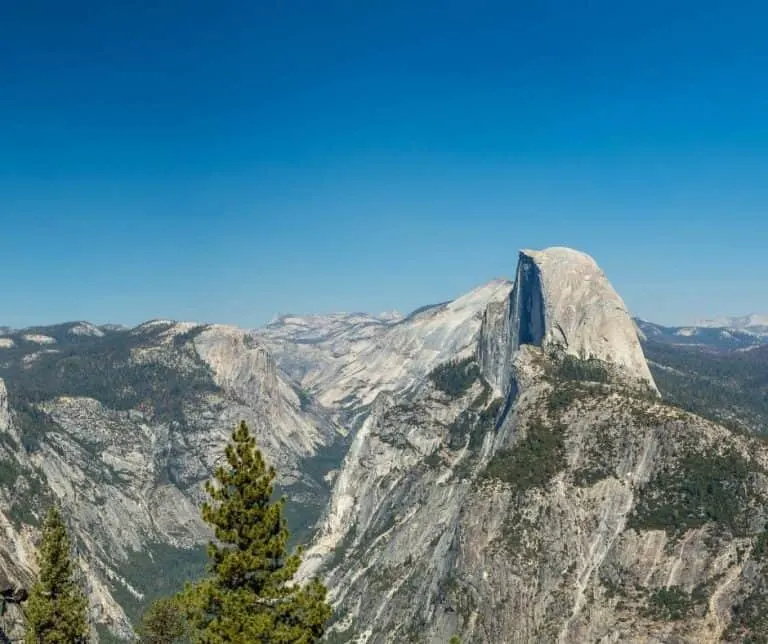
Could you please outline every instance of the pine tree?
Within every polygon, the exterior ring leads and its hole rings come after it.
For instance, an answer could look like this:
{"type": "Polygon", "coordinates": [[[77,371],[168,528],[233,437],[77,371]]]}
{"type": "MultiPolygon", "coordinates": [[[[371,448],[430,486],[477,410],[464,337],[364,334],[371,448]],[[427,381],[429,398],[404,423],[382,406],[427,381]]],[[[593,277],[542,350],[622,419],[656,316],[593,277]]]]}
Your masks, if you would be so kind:
{"type": "Polygon", "coordinates": [[[182,608],[176,599],[165,597],[154,602],[143,616],[141,625],[138,633],[141,644],[174,644],[187,641],[187,627],[182,608]]]}
{"type": "Polygon", "coordinates": [[[42,539],[39,552],[40,562],[39,578],[32,588],[26,609],[27,627],[25,640],[27,644],[52,644],[85,642],[88,634],[87,611],[87,600],[82,590],[76,583],[70,554],[71,546],[62,518],[56,507],[52,507],[47,514],[42,531],[42,539]]]}
{"type": "Polygon", "coordinates": [[[302,586],[292,582],[301,560],[301,550],[289,555],[287,551],[288,529],[283,513],[284,499],[273,501],[273,482],[276,476],[275,468],[267,466],[244,421],[235,430],[225,452],[227,465],[219,467],[215,473],[216,484],[208,483],[206,489],[211,501],[203,504],[202,517],[215,528],[216,541],[208,545],[212,576],[186,588],[182,596],[196,641],[207,644],[240,643],[281,644],[308,644],[319,641],[331,612],[324,586],[316,579],[302,586]]]}

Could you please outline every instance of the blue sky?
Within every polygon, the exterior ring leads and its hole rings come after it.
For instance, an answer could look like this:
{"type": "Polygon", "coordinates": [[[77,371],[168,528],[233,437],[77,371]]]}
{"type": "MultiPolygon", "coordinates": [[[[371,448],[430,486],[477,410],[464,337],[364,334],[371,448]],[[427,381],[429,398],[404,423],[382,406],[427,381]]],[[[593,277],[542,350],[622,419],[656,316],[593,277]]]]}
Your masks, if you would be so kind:
{"type": "Polygon", "coordinates": [[[634,312],[655,321],[684,323],[703,316],[768,311],[768,38],[768,9],[763,2],[565,2],[273,1],[31,2],[0,4],[0,324],[18,326],[76,319],[133,323],[159,316],[259,326],[278,312],[408,309],[452,297],[496,276],[512,276],[520,247],[572,246],[593,254],[634,312]]]}

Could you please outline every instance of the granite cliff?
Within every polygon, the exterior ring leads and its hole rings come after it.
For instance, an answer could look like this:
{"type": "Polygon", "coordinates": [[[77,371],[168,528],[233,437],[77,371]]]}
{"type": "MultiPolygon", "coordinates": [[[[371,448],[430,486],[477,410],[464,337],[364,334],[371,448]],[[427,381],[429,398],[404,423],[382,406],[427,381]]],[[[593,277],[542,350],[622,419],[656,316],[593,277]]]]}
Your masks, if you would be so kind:
{"type": "MultiPolygon", "coordinates": [[[[210,536],[197,515],[201,487],[219,458],[229,429],[240,419],[248,421],[268,459],[277,466],[299,540],[310,539],[313,521],[320,519],[299,576],[320,574],[327,580],[336,609],[329,642],[447,642],[456,633],[463,642],[738,642],[768,632],[768,450],[762,440],[673,407],[660,393],[643,354],[634,320],[593,259],[567,248],[520,252],[514,283],[497,279],[451,302],[424,307],[410,314],[282,316],[262,330],[155,320],[132,329],[81,323],[3,332],[0,338],[0,521],[6,538],[0,546],[0,575],[26,584],[35,568],[34,545],[42,509],[54,499],[62,505],[75,540],[95,624],[125,638],[138,611],[153,595],[170,591],[202,568],[200,545],[210,536]]],[[[656,347],[655,374],[686,374],[681,365],[666,368],[664,349],[656,347]]]]}
{"type": "Polygon", "coordinates": [[[698,642],[739,641],[764,631],[768,596],[765,522],[768,517],[768,451],[760,439],[738,434],[661,401],[625,306],[590,257],[565,249],[521,252],[515,287],[505,300],[489,303],[473,353],[458,355],[433,370],[422,386],[398,397],[380,393],[353,442],[336,482],[326,514],[301,573],[325,575],[338,611],[330,640],[364,642],[445,642],[457,633],[463,642],[698,642]]]}
{"type": "Polygon", "coordinates": [[[491,303],[504,301],[513,285],[505,280],[494,280],[452,301],[420,308],[404,318],[397,315],[367,316],[362,314],[327,316],[283,316],[265,328],[256,332],[269,348],[282,368],[325,407],[334,410],[337,418],[352,429],[359,427],[367,416],[376,397],[384,391],[399,396],[420,387],[430,371],[440,364],[456,356],[473,353],[481,325],[483,313],[491,303]]]}

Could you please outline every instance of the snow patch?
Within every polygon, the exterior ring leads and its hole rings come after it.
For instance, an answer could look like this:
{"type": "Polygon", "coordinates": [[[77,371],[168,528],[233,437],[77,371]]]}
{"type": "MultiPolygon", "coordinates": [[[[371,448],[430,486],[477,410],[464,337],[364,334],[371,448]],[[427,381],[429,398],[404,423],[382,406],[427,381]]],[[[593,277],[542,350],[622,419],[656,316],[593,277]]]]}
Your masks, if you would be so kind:
{"type": "Polygon", "coordinates": [[[60,353],[60,351],[56,349],[50,349],[36,352],[25,355],[22,359],[22,363],[26,366],[30,365],[44,355],[51,354],[60,353]]]}
{"type": "Polygon", "coordinates": [[[87,322],[81,322],[71,327],[68,331],[69,334],[77,336],[103,337],[105,335],[103,331],[97,327],[87,322]]]}
{"type": "Polygon", "coordinates": [[[52,337],[40,334],[26,334],[22,336],[25,341],[42,345],[46,345],[55,344],[56,340],[52,337]]]}
{"type": "Polygon", "coordinates": [[[171,326],[175,324],[175,320],[165,319],[158,319],[145,322],[137,326],[131,330],[131,333],[136,334],[140,334],[145,332],[150,331],[159,327],[171,326]]]}

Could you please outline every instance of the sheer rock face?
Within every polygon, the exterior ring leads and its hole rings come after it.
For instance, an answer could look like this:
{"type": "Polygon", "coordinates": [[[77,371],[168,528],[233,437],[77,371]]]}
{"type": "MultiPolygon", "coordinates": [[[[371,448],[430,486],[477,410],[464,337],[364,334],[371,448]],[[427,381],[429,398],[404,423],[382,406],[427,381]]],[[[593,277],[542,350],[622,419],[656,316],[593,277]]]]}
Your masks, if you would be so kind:
{"type": "Polygon", "coordinates": [[[361,425],[374,401],[381,392],[405,395],[421,385],[429,372],[443,362],[475,351],[484,311],[490,303],[505,301],[513,285],[505,280],[494,280],[450,302],[422,308],[405,318],[372,316],[358,314],[325,316],[285,316],[257,333],[267,345],[281,367],[289,373],[323,405],[337,411],[337,416],[354,429],[361,425]]]}
{"type": "Polygon", "coordinates": [[[510,385],[510,370],[509,366],[513,356],[512,328],[515,323],[512,316],[513,290],[504,301],[489,304],[484,313],[477,349],[477,356],[479,365],[485,378],[494,388],[497,395],[506,395],[510,385]]]}
{"type": "Polygon", "coordinates": [[[594,357],[616,367],[619,374],[626,379],[644,383],[655,389],[655,385],[644,357],[634,324],[623,301],[592,258],[585,254],[566,248],[552,248],[541,251],[521,251],[518,268],[515,299],[519,322],[513,335],[513,346],[553,344],[562,346],[567,353],[582,358],[594,357]]]}
{"type": "Polygon", "coordinates": [[[284,316],[262,331],[154,321],[130,330],[99,327],[103,334],[72,332],[72,325],[7,333],[1,346],[0,420],[0,571],[12,579],[28,579],[34,569],[34,525],[45,502],[61,502],[77,544],[95,620],[126,636],[130,632],[125,607],[142,598],[149,576],[140,564],[173,570],[189,549],[209,536],[199,517],[200,488],[218,462],[232,425],[247,420],[269,460],[276,465],[293,508],[309,499],[316,510],[328,492],[323,475],[337,465],[320,453],[338,444],[342,420],[353,437],[300,576],[324,575],[337,608],[333,630],[358,643],[420,640],[442,644],[458,633],[462,642],[709,642],[744,639],[747,626],[733,625],[733,606],[762,606],[768,551],[756,535],[768,518],[768,456],[764,445],[667,406],[634,384],[654,386],[624,305],[590,257],[567,249],[521,252],[515,284],[496,280],[450,303],[426,307],[408,316],[284,316]],[[735,472],[740,478],[712,488],[720,493],[712,507],[684,507],[687,491],[674,488],[678,473],[687,484],[697,477],[691,462],[708,472],[735,472]],[[609,383],[563,381],[556,368],[557,347],[575,357],[600,359],[610,371],[609,383]],[[683,618],[665,613],[670,602],[682,606],[683,618]],[[439,379],[433,369],[461,358],[439,379]],[[69,378],[52,388],[48,375],[62,373],[69,378]],[[29,389],[36,395],[23,406],[19,395],[29,389]],[[66,371],[80,357],[84,368],[66,371]],[[41,350],[41,336],[53,340],[41,350]]]}
{"type": "Polygon", "coordinates": [[[732,607],[761,598],[768,562],[756,536],[768,518],[768,449],[762,444],[664,404],[657,397],[631,321],[622,302],[590,257],[565,249],[521,252],[515,288],[508,297],[488,303],[474,349],[478,371],[457,371],[447,387],[434,378],[404,395],[381,395],[354,440],[340,472],[326,514],[300,573],[303,578],[320,572],[327,580],[338,616],[332,631],[357,642],[409,641],[411,637],[438,644],[458,634],[463,642],[695,642],[738,641],[748,627],[734,621],[732,607]],[[608,383],[559,380],[554,345],[579,358],[598,358],[611,370],[608,383]],[[717,471],[737,473],[721,485],[729,501],[704,496],[701,508],[685,508],[687,493],[678,486],[717,471]],[[735,511],[717,514],[725,504],[735,511]],[[669,613],[676,601],[680,613],[669,613]]]}
{"type": "Polygon", "coordinates": [[[516,351],[523,345],[557,347],[578,358],[595,358],[609,365],[613,378],[629,383],[646,385],[655,391],[656,387],[644,357],[635,325],[623,301],[591,257],[569,248],[551,248],[541,251],[524,250],[520,253],[514,287],[507,303],[487,307],[484,317],[484,324],[478,349],[478,358],[484,373],[491,384],[505,394],[511,386],[509,365],[516,351]]]}
{"type": "Polygon", "coordinates": [[[11,421],[7,389],[4,381],[0,378],[0,432],[6,432],[10,427],[11,421]]]}

